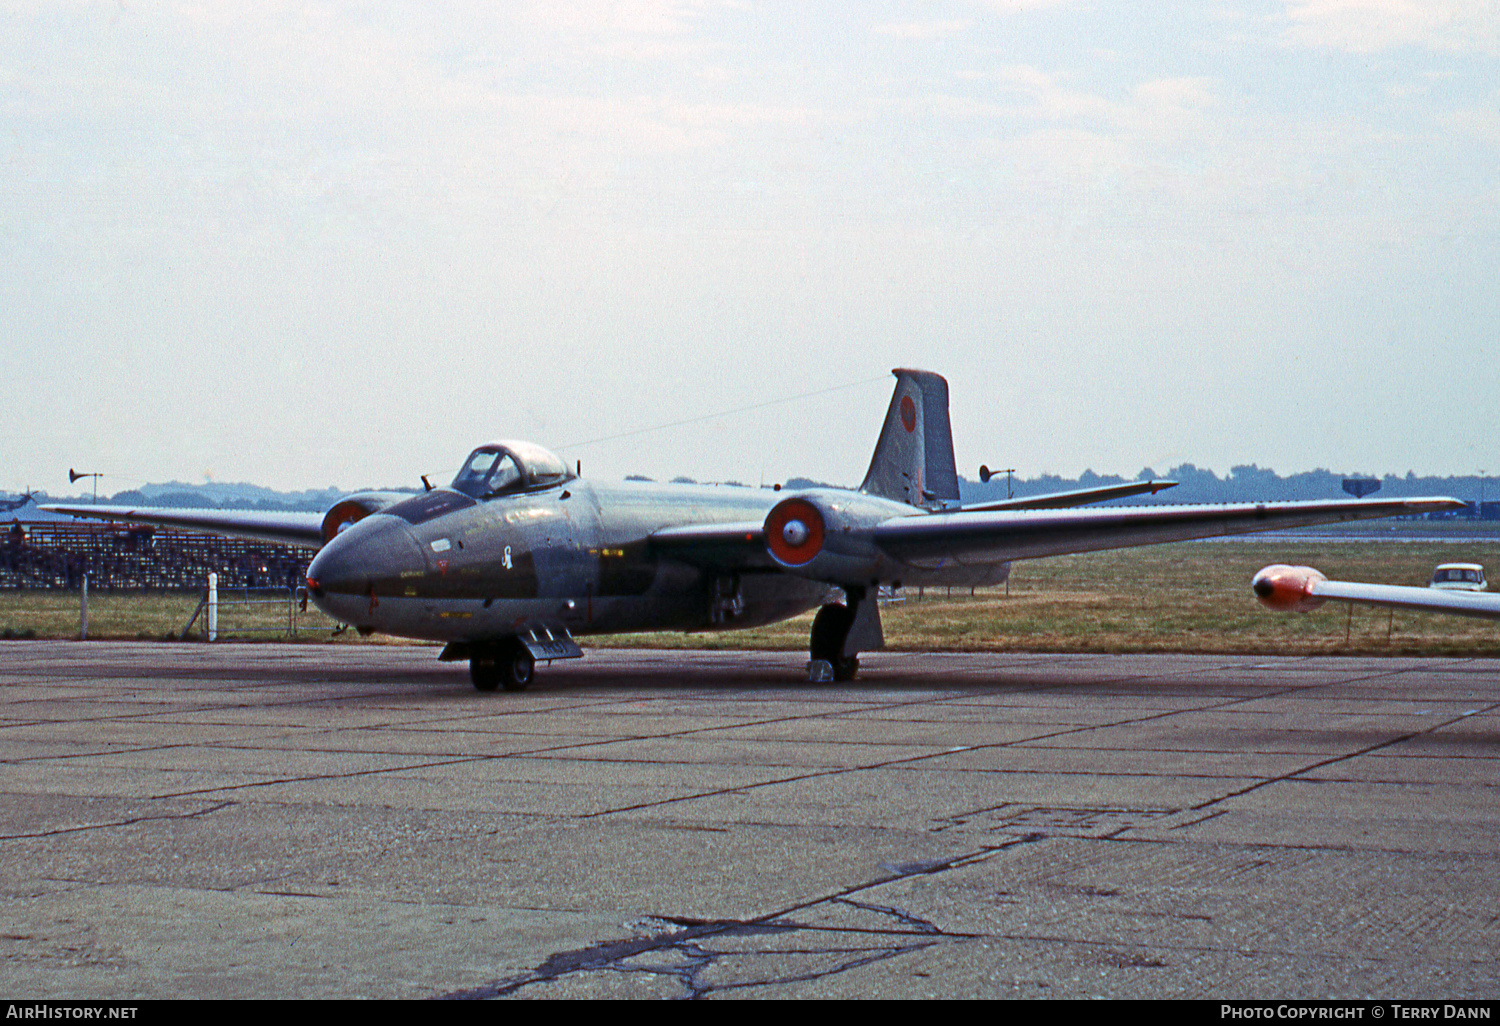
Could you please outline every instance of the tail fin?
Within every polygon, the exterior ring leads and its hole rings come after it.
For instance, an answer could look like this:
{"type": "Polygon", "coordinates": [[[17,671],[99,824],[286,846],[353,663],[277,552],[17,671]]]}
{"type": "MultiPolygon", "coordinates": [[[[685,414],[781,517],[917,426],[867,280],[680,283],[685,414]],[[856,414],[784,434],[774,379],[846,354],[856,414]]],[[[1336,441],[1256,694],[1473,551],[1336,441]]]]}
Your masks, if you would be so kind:
{"type": "Polygon", "coordinates": [[[877,446],[860,491],[926,508],[940,505],[943,500],[958,500],[959,495],[948,408],[947,380],[932,372],[899,368],[892,371],[898,379],[877,446]]]}

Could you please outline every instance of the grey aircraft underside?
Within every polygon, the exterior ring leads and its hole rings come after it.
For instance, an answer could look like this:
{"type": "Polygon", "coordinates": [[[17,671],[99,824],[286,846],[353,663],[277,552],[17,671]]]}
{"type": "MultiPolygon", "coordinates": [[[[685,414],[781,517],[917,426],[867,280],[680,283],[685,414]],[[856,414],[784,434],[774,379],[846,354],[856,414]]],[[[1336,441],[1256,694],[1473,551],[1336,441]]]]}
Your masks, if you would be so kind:
{"type": "Polygon", "coordinates": [[[529,442],[497,441],[475,449],[451,484],[421,493],[362,493],[345,498],[321,515],[54,505],[48,509],[82,516],[196,529],[318,549],[306,576],[311,600],[327,614],[362,631],[447,642],[440,659],[468,661],[476,688],[520,690],[530,682],[536,660],[581,656],[575,636],[659,630],[705,631],[758,626],[819,608],[810,632],[811,679],[852,679],[861,653],[884,646],[876,593],[880,585],[988,585],[1004,582],[1014,560],[1461,507],[1447,498],[1079,508],[1083,504],[1169,488],[1174,482],[1152,481],[961,506],[949,423],[947,382],[932,372],[898,369],[895,389],[867,475],[858,489],[777,490],[582,480],[556,455],[529,442]]]}

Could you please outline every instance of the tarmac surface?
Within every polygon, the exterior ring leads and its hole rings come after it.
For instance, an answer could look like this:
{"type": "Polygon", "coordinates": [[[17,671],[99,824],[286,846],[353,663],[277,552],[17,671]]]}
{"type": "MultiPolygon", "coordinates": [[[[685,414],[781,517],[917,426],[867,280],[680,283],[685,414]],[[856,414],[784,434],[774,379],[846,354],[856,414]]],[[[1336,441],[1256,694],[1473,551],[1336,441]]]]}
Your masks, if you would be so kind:
{"type": "Polygon", "coordinates": [[[10,998],[347,997],[1095,997],[1496,999],[1500,986],[1500,662],[1466,659],[874,654],[855,684],[805,684],[799,654],[593,650],[586,659],[542,668],[531,692],[480,694],[425,647],[0,642],[0,993],[10,998]]]}

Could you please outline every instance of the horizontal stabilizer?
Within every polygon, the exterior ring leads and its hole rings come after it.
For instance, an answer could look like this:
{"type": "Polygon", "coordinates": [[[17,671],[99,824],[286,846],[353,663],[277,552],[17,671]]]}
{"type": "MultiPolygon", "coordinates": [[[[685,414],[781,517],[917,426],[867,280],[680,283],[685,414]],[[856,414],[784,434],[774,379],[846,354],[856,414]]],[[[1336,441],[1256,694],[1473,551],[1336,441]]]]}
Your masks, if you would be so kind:
{"type": "Polygon", "coordinates": [[[1154,495],[1160,491],[1177,486],[1178,482],[1169,480],[1149,480],[1116,485],[1079,489],[965,505],[954,512],[971,512],[1005,510],[1067,508],[1149,493],[1154,495]]]}

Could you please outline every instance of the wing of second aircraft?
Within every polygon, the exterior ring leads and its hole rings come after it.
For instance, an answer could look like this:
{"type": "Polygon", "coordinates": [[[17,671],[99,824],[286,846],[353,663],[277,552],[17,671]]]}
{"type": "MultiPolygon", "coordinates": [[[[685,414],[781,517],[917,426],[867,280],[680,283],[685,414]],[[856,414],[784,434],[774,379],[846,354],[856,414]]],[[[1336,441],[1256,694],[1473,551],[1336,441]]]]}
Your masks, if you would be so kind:
{"type": "Polygon", "coordinates": [[[412,492],[367,491],[344,496],[325,512],[235,510],[85,505],[49,505],[42,507],[47,511],[87,518],[162,526],[316,549],[323,545],[343,528],[367,515],[412,497],[412,492]]]}
{"type": "Polygon", "coordinates": [[[146,507],[48,504],[46,511],[102,520],[146,524],[266,541],[285,545],[318,548],[325,542],[322,533],[323,513],[203,509],[175,509],[146,507]]]}
{"type": "Polygon", "coordinates": [[[1500,620],[1500,594],[1449,591],[1420,587],[1329,580],[1312,567],[1273,565],[1264,568],[1253,577],[1252,588],[1258,600],[1270,608],[1286,611],[1307,611],[1331,600],[1373,606],[1462,616],[1473,618],[1500,620]]]}

